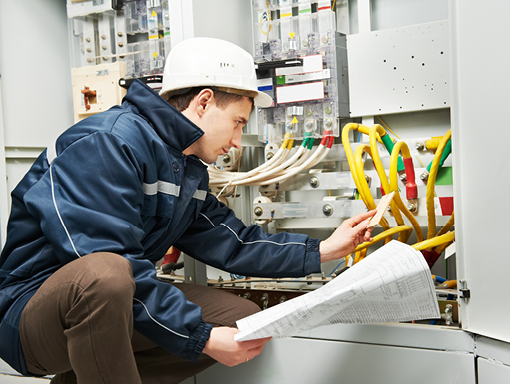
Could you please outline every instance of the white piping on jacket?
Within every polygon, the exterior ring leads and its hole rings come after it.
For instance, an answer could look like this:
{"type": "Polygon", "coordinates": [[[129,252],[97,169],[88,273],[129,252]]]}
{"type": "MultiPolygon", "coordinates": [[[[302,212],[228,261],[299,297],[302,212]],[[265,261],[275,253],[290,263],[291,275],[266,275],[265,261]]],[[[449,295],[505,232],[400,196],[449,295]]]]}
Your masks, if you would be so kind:
{"type": "Polygon", "coordinates": [[[55,196],[54,187],[53,175],[52,170],[52,165],[50,162],[50,169],[49,167],[51,185],[52,197],[54,206],[61,223],[68,237],[75,252],[78,257],[82,256],[78,253],[73,241],[65,224],[60,214],[57,204],[55,196]]]}
{"type": "Polygon", "coordinates": [[[162,324],[152,317],[146,305],[140,300],[136,298],[134,298],[132,299],[140,303],[144,308],[146,312],[150,318],[152,320],[157,324],[168,331],[178,336],[189,339],[189,336],[181,334],[169,328],[162,324]]]}
{"type": "MultiPolygon", "coordinates": [[[[247,245],[257,243],[269,243],[280,246],[291,245],[301,245],[306,246],[306,244],[304,243],[294,242],[282,243],[278,243],[273,241],[265,240],[258,240],[249,242],[245,242],[239,238],[239,237],[235,231],[224,223],[219,224],[225,227],[233,233],[236,237],[239,242],[243,245],[247,245]]],[[[200,214],[214,227],[216,227],[212,222],[205,214],[201,213],[200,214]]]]}

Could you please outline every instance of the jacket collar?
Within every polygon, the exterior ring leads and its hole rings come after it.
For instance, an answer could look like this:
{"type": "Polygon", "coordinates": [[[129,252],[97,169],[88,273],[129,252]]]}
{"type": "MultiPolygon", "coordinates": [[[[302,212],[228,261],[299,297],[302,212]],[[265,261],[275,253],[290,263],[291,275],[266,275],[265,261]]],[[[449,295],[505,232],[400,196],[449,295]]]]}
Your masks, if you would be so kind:
{"type": "Polygon", "coordinates": [[[192,122],[149,87],[137,79],[132,84],[123,100],[128,102],[137,109],[139,114],[146,118],[151,124],[155,131],[167,145],[181,152],[187,148],[204,134],[202,130],[192,122]]]}

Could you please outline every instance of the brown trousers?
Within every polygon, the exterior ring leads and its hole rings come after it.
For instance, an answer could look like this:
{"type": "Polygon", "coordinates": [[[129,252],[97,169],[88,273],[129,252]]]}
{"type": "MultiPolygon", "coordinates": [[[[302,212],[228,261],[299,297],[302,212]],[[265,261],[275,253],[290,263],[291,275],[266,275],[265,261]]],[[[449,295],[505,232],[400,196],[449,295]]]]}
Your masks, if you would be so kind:
{"type": "MultiPolygon", "coordinates": [[[[197,363],[190,362],[168,352],[133,330],[132,302],[135,286],[130,262],[118,255],[109,253],[97,253],[82,257],[64,266],[53,274],[39,289],[23,311],[20,324],[20,337],[28,371],[40,375],[57,374],[73,370],[81,384],[94,383],[177,383],[202,371],[216,362],[203,353],[197,363]]],[[[214,326],[224,326],[235,327],[235,321],[258,311],[258,306],[248,300],[217,289],[191,284],[174,284],[189,300],[202,308],[204,321],[214,326]]]]}

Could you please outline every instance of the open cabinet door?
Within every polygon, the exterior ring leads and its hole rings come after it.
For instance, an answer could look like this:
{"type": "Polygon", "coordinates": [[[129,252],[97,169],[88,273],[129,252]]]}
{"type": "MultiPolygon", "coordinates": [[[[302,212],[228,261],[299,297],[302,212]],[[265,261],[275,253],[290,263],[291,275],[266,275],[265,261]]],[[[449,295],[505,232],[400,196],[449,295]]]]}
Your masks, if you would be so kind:
{"type": "Polygon", "coordinates": [[[510,77],[508,73],[510,30],[507,20],[510,9],[510,3],[497,0],[489,0],[482,3],[451,0],[450,5],[452,57],[452,123],[455,215],[456,227],[457,274],[460,287],[469,290],[470,299],[459,299],[462,328],[468,331],[510,343],[510,328],[508,324],[510,309],[506,292],[506,285],[510,278],[509,233],[508,218],[510,211],[506,196],[510,188],[508,147],[510,140],[510,131],[507,125],[508,115],[508,94],[510,87],[510,77]]]}

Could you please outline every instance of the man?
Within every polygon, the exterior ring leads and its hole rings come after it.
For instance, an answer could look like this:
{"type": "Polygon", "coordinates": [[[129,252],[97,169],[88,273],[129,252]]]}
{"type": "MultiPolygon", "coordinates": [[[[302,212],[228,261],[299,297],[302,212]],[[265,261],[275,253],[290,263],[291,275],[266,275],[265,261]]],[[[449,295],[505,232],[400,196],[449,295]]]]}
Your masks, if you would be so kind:
{"type": "Polygon", "coordinates": [[[298,234],[266,234],[257,226],[246,227],[233,213],[208,192],[208,174],[203,162],[211,163],[232,147],[240,147],[242,130],[254,105],[269,106],[268,96],[258,92],[252,57],[237,46],[217,39],[198,38],[184,41],[172,50],[167,60],[161,97],[140,82],[133,83],[121,105],[83,120],[66,131],[38,159],[13,192],[7,240],[0,259],[0,357],[24,375],[56,374],[54,382],[106,383],[178,382],[217,362],[230,366],[248,361],[260,353],[268,339],[234,342],[235,321],[259,310],[253,303],[221,291],[189,284],[167,284],[156,279],[154,265],[172,245],[208,264],[237,274],[263,276],[302,276],[320,271],[320,263],[346,256],[361,242],[371,239],[365,220],[375,213],[369,212],[347,220],[325,242],[298,234]]]}

